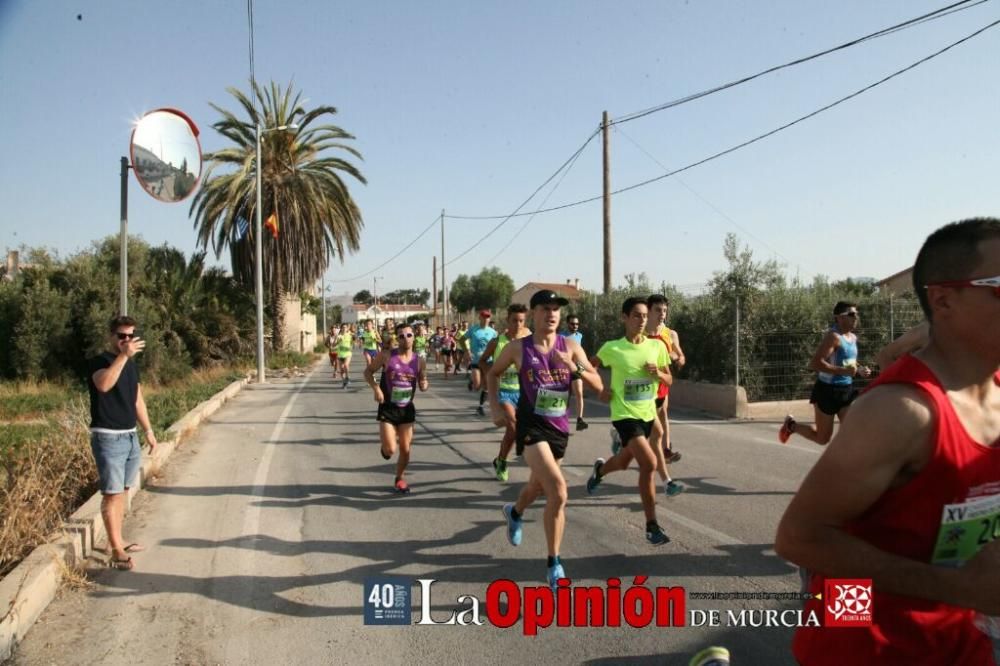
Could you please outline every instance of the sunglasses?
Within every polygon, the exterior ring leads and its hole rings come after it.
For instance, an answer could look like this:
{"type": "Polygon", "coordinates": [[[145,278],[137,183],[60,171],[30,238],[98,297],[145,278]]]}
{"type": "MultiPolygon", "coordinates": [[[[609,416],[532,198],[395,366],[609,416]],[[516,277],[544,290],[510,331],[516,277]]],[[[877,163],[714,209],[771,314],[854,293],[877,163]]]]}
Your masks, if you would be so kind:
{"type": "Polygon", "coordinates": [[[122,341],[138,337],[137,331],[132,333],[116,333],[116,336],[119,341],[122,341]]]}
{"type": "Polygon", "coordinates": [[[945,287],[950,288],[973,287],[983,287],[992,289],[995,297],[1000,298],[1000,275],[993,277],[967,280],[947,281],[924,285],[925,289],[932,287],[945,287]]]}

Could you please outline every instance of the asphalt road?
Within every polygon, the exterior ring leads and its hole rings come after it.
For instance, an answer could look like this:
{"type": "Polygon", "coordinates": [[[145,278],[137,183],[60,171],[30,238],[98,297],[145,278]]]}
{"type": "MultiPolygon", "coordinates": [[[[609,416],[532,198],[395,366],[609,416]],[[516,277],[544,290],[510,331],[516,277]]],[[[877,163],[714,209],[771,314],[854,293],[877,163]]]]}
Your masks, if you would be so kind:
{"type": "MultiPolygon", "coordinates": [[[[520,460],[512,465],[510,483],[497,483],[491,467],[501,432],[474,414],[476,400],[461,380],[444,381],[433,372],[430,392],[416,396],[418,415],[408,497],[390,493],[394,468],[379,456],[374,401],[360,377],[361,357],[354,355],[352,387],[341,389],[324,362],[304,378],[248,386],[175,454],[154,486],[139,496],[126,524],[126,538],[146,544],[131,573],[91,568],[92,590],[63,592],[25,639],[14,658],[17,664],[87,664],[482,663],[521,662],[685,664],[692,653],[708,645],[727,645],[736,664],[789,664],[792,628],[727,626],[726,611],[797,609],[796,600],[687,601],[687,609],[719,609],[720,627],[551,627],[527,637],[520,622],[505,630],[491,625],[481,607],[482,626],[365,626],[363,619],[364,578],[385,575],[433,579],[432,616],[440,623],[472,602],[457,603],[462,594],[485,600],[489,583],[507,577],[524,586],[544,585],[545,568],[541,501],[526,514],[524,541],[518,549],[507,544],[500,506],[514,498],[528,471],[520,460]]],[[[689,592],[797,592],[797,570],[773,554],[774,531],[783,509],[821,450],[801,440],[783,447],[775,439],[777,424],[725,422],[683,413],[673,414],[673,441],[684,457],[672,470],[688,491],[674,498],[658,497],[660,522],[673,540],[659,548],[646,544],[634,470],[609,476],[594,497],[584,487],[595,457],[608,455],[608,412],[604,406],[588,400],[589,431],[572,436],[564,468],[571,489],[562,559],[575,585],[605,585],[606,578],[621,577],[624,592],[637,575],[649,576],[647,586],[682,586],[689,592]]],[[[413,623],[421,617],[419,588],[415,585],[413,623]]]]}

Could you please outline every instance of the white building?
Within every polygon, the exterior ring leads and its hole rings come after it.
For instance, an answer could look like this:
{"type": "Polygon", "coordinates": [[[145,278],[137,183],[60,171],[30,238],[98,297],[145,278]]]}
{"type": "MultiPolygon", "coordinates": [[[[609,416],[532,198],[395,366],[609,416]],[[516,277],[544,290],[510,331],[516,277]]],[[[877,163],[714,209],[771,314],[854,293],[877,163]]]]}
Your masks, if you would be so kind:
{"type": "Polygon", "coordinates": [[[429,315],[431,308],[420,305],[396,304],[385,304],[381,303],[377,305],[357,304],[357,303],[343,309],[344,323],[357,323],[369,320],[376,320],[377,326],[381,326],[388,317],[397,322],[405,321],[408,317],[420,315],[429,315]]]}

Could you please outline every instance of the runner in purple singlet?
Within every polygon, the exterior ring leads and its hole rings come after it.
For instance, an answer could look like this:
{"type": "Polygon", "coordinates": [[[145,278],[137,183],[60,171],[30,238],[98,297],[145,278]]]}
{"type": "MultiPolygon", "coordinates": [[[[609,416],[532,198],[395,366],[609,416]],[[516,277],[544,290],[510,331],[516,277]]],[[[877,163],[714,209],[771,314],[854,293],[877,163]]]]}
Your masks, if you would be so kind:
{"type": "Polygon", "coordinates": [[[416,413],[413,400],[416,387],[425,392],[428,387],[425,361],[417,356],[413,350],[414,334],[412,327],[405,323],[397,326],[395,332],[399,349],[387,349],[380,352],[364,373],[366,381],[373,391],[378,410],[376,418],[379,422],[382,458],[389,460],[396,451],[398,439],[399,456],[397,460],[394,490],[400,493],[409,493],[409,487],[404,478],[405,471],[410,459],[410,450],[416,413]],[[375,383],[374,374],[383,367],[384,371],[380,383],[375,383]]]}
{"type": "Polygon", "coordinates": [[[567,500],[567,487],[560,466],[569,437],[567,409],[572,379],[579,378],[598,393],[604,388],[601,380],[577,342],[557,335],[561,308],[569,302],[548,289],[535,292],[530,301],[533,323],[533,335],[507,343],[489,372],[491,411],[501,413],[497,388],[504,372],[513,364],[519,371],[520,395],[516,413],[515,436],[516,453],[523,456],[531,471],[530,476],[515,503],[503,505],[503,513],[507,522],[508,541],[516,547],[522,541],[522,513],[543,493],[546,498],[544,524],[548,550],[547,580],[553,590],[565,573],[558,555],[565,524],[565,507],[567,500]]]}

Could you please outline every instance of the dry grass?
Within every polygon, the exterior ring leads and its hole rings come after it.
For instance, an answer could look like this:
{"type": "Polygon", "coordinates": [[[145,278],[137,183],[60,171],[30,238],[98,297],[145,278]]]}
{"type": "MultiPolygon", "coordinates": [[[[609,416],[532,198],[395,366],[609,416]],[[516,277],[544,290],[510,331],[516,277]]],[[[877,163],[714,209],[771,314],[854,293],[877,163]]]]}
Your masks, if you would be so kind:
{"type": "Polygon", "coordinates": [[[2,461],[5,479],[0,487],[0,575],[5,574],[36,546],[45,542],[71,512],[96,489],[96,470],[89,444],[88,422],[89,412],[84,398],[78,396],[52,417],[50,427],[16,447],[3,452],[2,461]]]}

